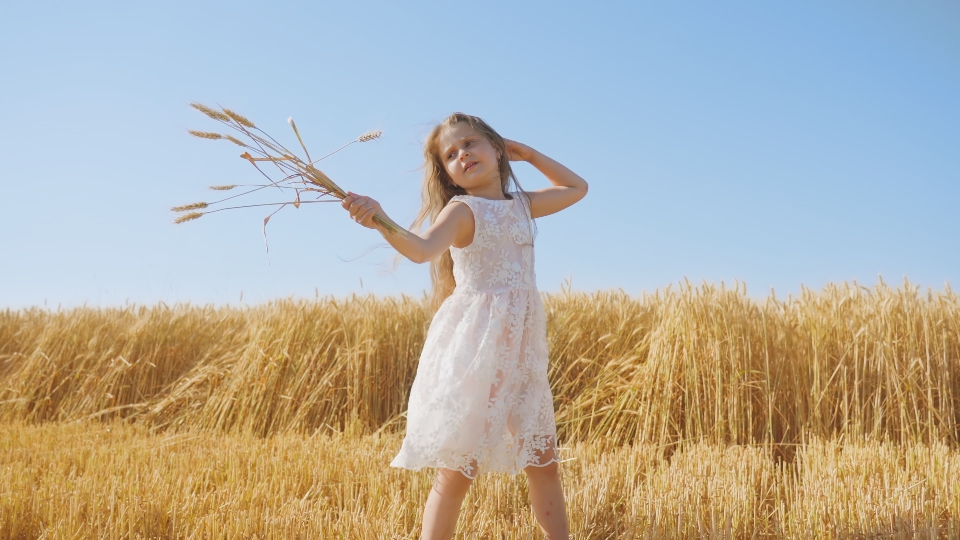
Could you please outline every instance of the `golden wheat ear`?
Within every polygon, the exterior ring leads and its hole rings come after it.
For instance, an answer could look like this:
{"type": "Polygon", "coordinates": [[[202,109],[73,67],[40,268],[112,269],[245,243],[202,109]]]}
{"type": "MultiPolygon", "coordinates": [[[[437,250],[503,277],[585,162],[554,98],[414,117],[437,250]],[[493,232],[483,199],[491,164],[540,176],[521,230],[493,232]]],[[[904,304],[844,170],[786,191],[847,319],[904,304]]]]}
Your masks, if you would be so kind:
{"type": "Polygon", "coordinates": [[[288,123],[292,128],[301,146],[305,153],[308,162],[312,161],[311,160],[309,153],[302,139],[298,129],[292,117],[288,117],[288,123]]]}
{"type": "Polygon", "coordinates": [[[214,109],[197,102],[194,102],[189,105],[193,108],[201,112],[211,118],[217,120],[226,122],[230,122],[230,117],[225,114],[218,111],[214,109]]]}
{"type": "Polygon", "coordinates": [[[243,126],[250,128],[256,128],[252,121],[251,121],[242,115],[225,107],[221,107],[223,113],[227,115],[231,119],[243,126]]]}
{"type": "Polygon", "coordinates": [[[200,212],[192,212],[194,213],[185,214],[180,216],[174,220],[174,224],[179,224],[200,218],[204,214],[200,212]]]}
{"type": "Polygon", "coordinates": [[[192,210],[204,209],[208,207],[208,203],[204,202],[200,202],[196,203],[193,203],[181,206],[172,207],[171,210],[175,212],[180,212],[192,210]]]}
{"type": "Polygon", "coordinates": [[[218,133],[211,132],[207,132],[192,130],[188,130],[189,134],[199,138],[209,139],[216,140],[224,138],[224,136],[218,133]]]}
{"type": "Polygon", "coordinates": [[[223,138],[239,146],[243,147],[247,147],[249,146],[245,143],[234,137],[229,135],[227,135],[223,136],[223,138]]]}

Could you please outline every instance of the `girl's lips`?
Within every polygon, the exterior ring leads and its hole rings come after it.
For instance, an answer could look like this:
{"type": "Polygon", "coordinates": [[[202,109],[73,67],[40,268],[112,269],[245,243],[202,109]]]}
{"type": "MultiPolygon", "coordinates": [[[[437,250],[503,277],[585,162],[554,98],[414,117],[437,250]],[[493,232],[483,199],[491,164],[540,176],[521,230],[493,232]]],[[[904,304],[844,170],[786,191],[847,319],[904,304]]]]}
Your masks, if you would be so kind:
{"type": "Polygon", "coordinates": [[[476,165],[477,165],[477,162],[471,162],[464,168],[464,172],[468,171],[476,165]]]}

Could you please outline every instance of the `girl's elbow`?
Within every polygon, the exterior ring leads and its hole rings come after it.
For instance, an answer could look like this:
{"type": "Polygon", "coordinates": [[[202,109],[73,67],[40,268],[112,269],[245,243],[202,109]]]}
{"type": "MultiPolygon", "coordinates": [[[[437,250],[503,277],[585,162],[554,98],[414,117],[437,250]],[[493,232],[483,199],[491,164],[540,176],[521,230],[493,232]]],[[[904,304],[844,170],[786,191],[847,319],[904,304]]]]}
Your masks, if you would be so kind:
{"type": "Polygon", "coordinates": [[[411,255],[410,260],[417,264],[422,264],[431,262],[436,260],[446,251],[449,246],[441,248],[441,243],[435,239],[426,239],[411,255]]]}
{"type": "Polygon", "coordinates": [[[418,250],[408,255],[408,259],[412,262],[419,265],[425,263],[430,262],[431,258],[422,250],[418,250]]]}
{"type": "Polygon", "coordinates": [[[575,190],[575,194],[570,203],[571,205],[576,203],[585,198],[588,192],[588,186],[585,181],[582,186],[577,187],[575,190]]]}

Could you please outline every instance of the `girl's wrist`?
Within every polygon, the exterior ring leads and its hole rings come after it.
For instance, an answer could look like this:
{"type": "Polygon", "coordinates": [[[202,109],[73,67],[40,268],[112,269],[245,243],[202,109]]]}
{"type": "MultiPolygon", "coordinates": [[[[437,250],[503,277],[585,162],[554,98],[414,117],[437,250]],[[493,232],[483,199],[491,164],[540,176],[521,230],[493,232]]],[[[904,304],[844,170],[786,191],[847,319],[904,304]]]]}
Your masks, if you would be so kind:
{"type": "Polygon", "coordinates": [[[530,151],[529,155],[525,161],[526,161],[532,165],[535,165],[534,161],[538,161],[545,156],[535,149],[531,148],[530,147],[530,151]]]}

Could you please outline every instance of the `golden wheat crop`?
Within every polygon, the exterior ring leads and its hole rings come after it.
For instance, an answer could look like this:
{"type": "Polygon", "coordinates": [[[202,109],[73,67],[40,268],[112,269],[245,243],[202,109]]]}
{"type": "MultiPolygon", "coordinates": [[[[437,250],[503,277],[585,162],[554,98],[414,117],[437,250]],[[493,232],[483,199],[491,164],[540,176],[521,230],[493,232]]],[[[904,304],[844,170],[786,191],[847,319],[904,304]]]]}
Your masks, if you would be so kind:
{"type": "MultiPolygon", "coordinates": [[[[363,435],[351,427],[343,433],[307,435],[288,433],[266,438],[245,434],[227,435],[191,429],[155,434],[144,426],[119,422],[77,422],[36,424],[0,423],[0,538],[111,538],[412,539],[418,536],[420,515],[432,482],[430,471],[411,472],[387,467],[401,442],[397,434],[363,435]]],[[[670,454],[650,444],[605,448],[590,443],[561,447],[561,470],[575,539],[651,538],[956,538],[960,531],[960,453],[941,444],[901,446],[876,442],[841,443],[812,440],[798,451],[793,462],[778,462],[770,448],[686,443],[670,454]]],[[[481,475],[467,496],[459,524],[459,538],[541,538],[528,503],[524,475],[481,475]]]]}
{"type": "MultiPolygon", "coordinates": [[[[686,285],[635,298],[621,291],[545,293],[552,384],[572,526],[578,538],[657,537],[950,537],[960,533],[960,303],[952,290],[923,292],[906,281],[900,288],[835,285],[784,299],[751,300],[743,286],[686,285]]],[[[179,305],[50,311],[36,308],[0,311],[0,538],[102,536],[135,537],[406,538],[414,536],[431,478],[429,472],[411,473],[386,467],[399,444],[406,400],[430,317],[425,298],[356,296],[280,301],[249,308],[179,305]]],[[[522,538],[534,529],[521,478],[495,475],[479,480],[465,503],[461,533],[522,538]]]]}
{"type": "MultiPolygon", "coordinates": [[[[560,437],[567,442],[646,443],[661,445],[691,440],[738,444],[767,444],[787,448],[812,436],[889,439],[903,444],[940,441],[956,445],[960,437],[960,302],[952,291],[922,293],[907,282],[901,287],[829,286],[819,293],[806,289],[798,298],[752,300],[742,287],[686,286],[636,298],[619,291],[545,294],[552,385],[560,437]]],[[[181,425],[264,436],[284,432],[338,431],[349,421],[358,421],[368,433],[401,430],[403,413],[430,316],[422,298],[353,296],[305,301],[285,300],[248,308],[179,305],[50,311],[39,309],[0,312],[0,421],[23,420],[32,422],[121,417],[159,429],[181,425]]]]}

